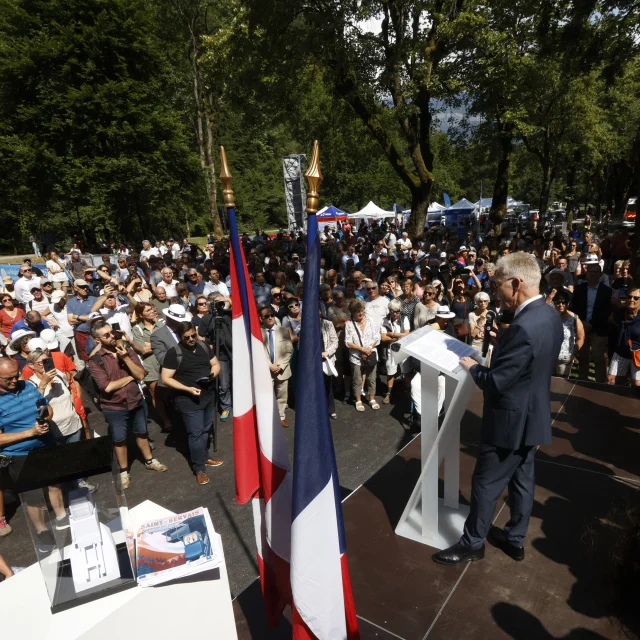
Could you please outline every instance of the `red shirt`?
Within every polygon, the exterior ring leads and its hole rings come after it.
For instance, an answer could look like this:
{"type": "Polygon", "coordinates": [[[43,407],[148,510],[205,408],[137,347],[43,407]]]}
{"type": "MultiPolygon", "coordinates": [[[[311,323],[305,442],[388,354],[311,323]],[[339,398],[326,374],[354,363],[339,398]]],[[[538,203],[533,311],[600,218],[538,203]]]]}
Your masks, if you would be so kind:
{"type": "MultiPolygon", "coordinates": [[[[71,358],[63,353],[54,351],[50,353],[57,370],[65,374],[76,371],[76,367],[75,364],[71,358]]],[[[27,380],[34,375],[34,372],[28,363],[23,369],[22,372],[24,379],[27,380]]]]}
{"type": "Polygon", "coordinates": [[[17,312],[15,318],[11,318],[5,309],[0,309],[0,330],[5,337],[9,338],[11,330],[16,322],[17,322],[26,316],[25,311],[17,306],[17,312]]]}

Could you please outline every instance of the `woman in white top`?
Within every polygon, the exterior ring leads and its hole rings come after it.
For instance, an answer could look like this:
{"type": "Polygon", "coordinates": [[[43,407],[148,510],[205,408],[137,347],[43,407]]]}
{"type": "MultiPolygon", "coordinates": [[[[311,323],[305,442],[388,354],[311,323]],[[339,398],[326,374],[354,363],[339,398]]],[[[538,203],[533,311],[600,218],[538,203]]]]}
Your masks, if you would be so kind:
{"type": "Polygon", "coordinates": [[[383,400],[383,404],[389,404],[395,377],[398,367],[391,356],[390,349],[391,345],[410,333],[410,328],[409,322],[406,317],[401,315],[402,304],[397,298],[389,302],[387,317],[382,322],[380,339],[384,348],[382,356],[386,358],[387,392],[383,400]]]}
{"type": "Polygon", "coordinates": [[[34,372],[29,381],[34,384],[49,403],[53,410],[52,430],[58,444],[63,444],[80,441],[82,422],[74,407],[73,396],[69,388],[68,382],[55,369],[45,373],[44,362],[48,354],[40,349],[36,349],[27,355],[27,362],[34,372]]]}
{"type": "Polygon", "coordinates": [[[585,336],[584,326],[577,314],[568,311],[568,297],[563,293],[559,293],[554,299],[554,304],[561,318],[563,327],[563,340],[556,365],[556,375],[563,377],[569,377],[573,360],[577,353],[584,344],[585,336]]]}
{"type": "Polygon", "coordinates": [[[67,293],[69,284],[68,278],[65,272],[66,266],[65,262],[59,258],[57,252],[51,251],[45,265],[48,270],[50,279],[56,288],[62,288],[65,294],[67,293]]]}
{"type": "Polygon", "coordinates": [[[490,298],[488,294],[484,292],[478,292],[474,298],[475,310],[469,313],[469,326],[471,338],[471,344],[481,356],[484,339],[484,334],[487,314],[490,298]]]}
{"type": "Polygon", "coordinates": [[[356,400],[355,405],[357,411],[364,412],[364,406],[361,400],[363,390],[372,409],[377,410],[381,407],[375,400],[375,393],[377,362],[377,352],[375,348],[380,342],[380,331],[371,320],[367,319],[364,312],[365,306],[364,302],[358,299],[353,299],[349,305],[349,310],[352,318],[345,324],[345,344],[349,349],[349,357],[352,373],[352,393],[356,400]]]}

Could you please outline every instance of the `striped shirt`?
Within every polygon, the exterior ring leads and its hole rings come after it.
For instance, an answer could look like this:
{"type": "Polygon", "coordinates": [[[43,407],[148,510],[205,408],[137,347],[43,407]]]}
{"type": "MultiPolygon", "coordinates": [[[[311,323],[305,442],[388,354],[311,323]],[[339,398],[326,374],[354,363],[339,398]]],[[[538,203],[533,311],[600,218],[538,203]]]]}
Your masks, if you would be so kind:
{"type": "MultiPolygon", "coordinates": [[[[16,433],[34,428],[38,412],[36,404],[39,400],[44,404],[49,404],[34,384],[24,381],[19,381],[15,392],[0,393],[0,430],[5,434],[16,433]]],[[[14,442],[0,449],[0,453],[8,455],[27,455],[31,450],[55,444],[52,434],[48,432],[47,434],[14,442]]]]}

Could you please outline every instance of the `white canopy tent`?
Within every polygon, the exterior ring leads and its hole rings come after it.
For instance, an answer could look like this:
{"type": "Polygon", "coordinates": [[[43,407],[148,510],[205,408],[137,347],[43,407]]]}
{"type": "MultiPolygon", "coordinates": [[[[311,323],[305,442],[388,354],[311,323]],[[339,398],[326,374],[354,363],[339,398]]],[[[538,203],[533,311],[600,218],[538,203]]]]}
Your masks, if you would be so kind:
{"type": "Polygon", "coordinates": [[[394,218],[396,214],[392,211],[385,211],[376,205],[371,201],[364,207],[364,208],[357,212],[349,215],[349,218],[358,219],[365,219],[363,218],[373,219],[394,218]]]}

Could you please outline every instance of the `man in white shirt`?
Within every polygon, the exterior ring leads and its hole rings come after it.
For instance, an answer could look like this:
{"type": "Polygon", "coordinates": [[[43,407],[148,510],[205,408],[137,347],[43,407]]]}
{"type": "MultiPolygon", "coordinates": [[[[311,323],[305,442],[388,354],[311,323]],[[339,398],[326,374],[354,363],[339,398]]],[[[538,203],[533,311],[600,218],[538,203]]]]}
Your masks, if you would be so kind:
{"type": "Polygon", "coordinates": [[[176,286],[180,282],[174,278],[172,269],[168,267],[164,267],[161,272],[162,278],[162,282],[158,284],[162,286],[165,290],[167,298],[172,298],[177,296],[176,286]]]}
{"type": "Polygon", "coordinates": [[[180,255],[181,249],[179,243],[175,242],[173,238],[170,238],[167,242],[167,248],[171,253],[174,260],[180,255]]]}
{"type": "Polygon", "coordinates": [[[394,250],[397,240],[395,233],[395,227],[392,223],[389,228],[389,232],[384,236],[384,240],[385,246],[387,250],[394,250]]]}
{"type": "Polygon", "coordinates": [[[33,296],[30,289],[34,286],[40,287],[40,278],[34,276],[32,267],[26,264],[23,264],[20,269],[20,276],[15,284],[15,298],[23,304],[33,300],[33,296]]]}
{"type": "Polygon", "coordinates": [[[354,266],[359,264],[359,259],[355,252],[355,249],[353,245],[349,245],[347,248],[347,252],[342,256],[341,265],[342,263],[342,269],[343,277],[346,273],[347,269],[347,264],[349,260],[353,260],[354,266]]]}
{"type": "Polygon", "coordinates": [[[402,251],[408,251],[412,248],[412,244],[407,232],[403,232],[400,241],[402,251]]]}
{"type": "Polygon", "coordinates": [[[381,329],[383,320],[387,316],[389,301],[385,296],[380,296],[377,283],[369,280],[366,284],[366,289],[367,299],[365,303],[365,316],[372,321],[377,328],[378,332],[381,329]]]}
{"type": "Polygon", "coordinates": [[[55,320],[51,315],[51,311],[49,301],[45,298],[40,284],[32,284],[30,292],[33,298],[25,304],[25,311],[36,311],[54,328],[58,327],[55,320]]]}
{"type": "Polygon", "coordinates": [[[151,256],[161,256],[159,249],[151,246],[151,243],[147,240],[143,240],[142,245],[142,249],[140,253],[141,258],[145,258],[148,261],[151,256]]]}
{"type": "Polygon", "coordinates": [[[125,333],[130,340],[133,341],[133,334],[129,314],[131,308],[129,304],[119,304],[115,288],[107,288],[103,295],[95,302],[92,308],[92,312],[99,311],[105,320],[111,325],[118,324],[121,331],[125,333]]]}
{"type": "Polygon", "coordinates": [[[218,270],[214,268],[210,270],[209,274],[210,280],[205,285],[203,293],[204,296],[207,296],[212,293],[219,293],[225,297],[229,297],[229,290],[224,282],[220,281],[220,275],[218,270]]]}

